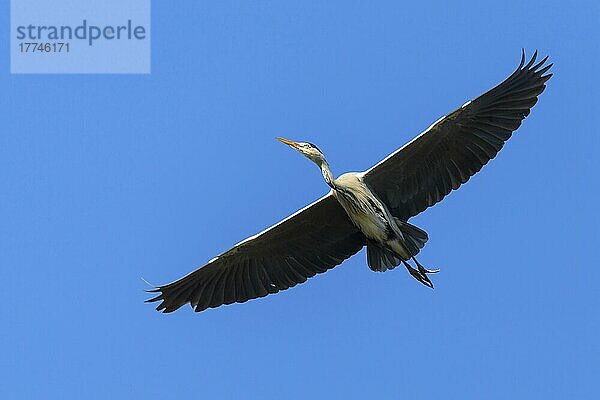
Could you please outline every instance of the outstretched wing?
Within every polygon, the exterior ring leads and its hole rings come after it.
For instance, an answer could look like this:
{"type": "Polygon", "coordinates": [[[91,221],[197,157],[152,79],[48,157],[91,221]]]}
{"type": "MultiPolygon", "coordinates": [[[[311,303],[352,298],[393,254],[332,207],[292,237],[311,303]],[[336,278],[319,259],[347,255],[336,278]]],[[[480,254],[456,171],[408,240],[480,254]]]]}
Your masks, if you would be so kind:
{"type": "Polygon", "coordinates": [[[537,50],[526,66],[524,50],[521,61],[515,72],[497,86],[437,121],[413,140],[364,173],[363,179],[376,194],[385,201],[393,215],[401,219],[406,220],[442,200],[451,190],[456,189],[482,168],[488,161],[494,157],[528,114],[545,88],[545,83],[553,74],[544,75],[553,64],[544,66],[548,56],[533,66],[537,56],[537,50]]]}
{"type": "Polygon", "coordinates": [[[361,249],[365,243],[364,235],[354,226],[337,200],[330,193],[275,225],[258,234],[243,241],[197,270],[174,282],[150,291],[161,293],[147,302],[161,301],[156,310],[170,313],[188,302],[196,312],[226,304],[243,302],[287,289],[335,266],[361,249]]]}

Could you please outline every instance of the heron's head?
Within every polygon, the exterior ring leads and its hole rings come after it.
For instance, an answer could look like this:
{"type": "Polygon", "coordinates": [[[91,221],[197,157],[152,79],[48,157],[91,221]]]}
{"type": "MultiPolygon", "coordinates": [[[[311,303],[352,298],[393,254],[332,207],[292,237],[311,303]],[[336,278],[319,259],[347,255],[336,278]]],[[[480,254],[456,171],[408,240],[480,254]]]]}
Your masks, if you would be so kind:
{"type": "Polygon", "coordinates": [[[296,150],[311,160],[315,163],[320,166],[324,162],[326,162],[325,158],[323,154],[316,145],[306,142],[295,142],[284,138],[278,137],[277,139],[283,143],[288,145],[296,150]]]}

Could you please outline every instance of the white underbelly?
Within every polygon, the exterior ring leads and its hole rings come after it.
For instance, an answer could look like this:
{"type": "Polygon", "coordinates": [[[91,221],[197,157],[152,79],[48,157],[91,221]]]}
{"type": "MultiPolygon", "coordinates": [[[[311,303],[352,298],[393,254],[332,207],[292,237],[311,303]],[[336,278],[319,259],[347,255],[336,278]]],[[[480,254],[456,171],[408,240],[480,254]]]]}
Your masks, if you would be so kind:
{"type": "Polygon", "coordinates": [[[373,216],[362,213],[353,213],[349,215],[351,219],[355,224],[363,233],[367,237],[371,239],[376,240],[380,242],[384,241],[387,237],[387,235],[384,222],[377,218],[373,218],[373,216]]]}
{"type": "Polygon", "coordinates": [[[343,175],[336,180],[337,189],[333,191],[334,195],[345,210],[347,214],[352,221],[362,232],[366,237],[377,242],[383,243],[389,238],[390,222],[386,218],[387,213],[384,206],[381,202],[358,177],[356,173],[349,173],[343,175]]]}
{"type": "Polygon", "coordinates": [[[342,196],[336,196],[349,217],[352,221],[362,232],[367,238],[381,242],[387,239],[386,221],[382,219],[380,215],[379,215],[368,207],[363,207],[366,209],[355,208],[355,206],[342,196]]]}

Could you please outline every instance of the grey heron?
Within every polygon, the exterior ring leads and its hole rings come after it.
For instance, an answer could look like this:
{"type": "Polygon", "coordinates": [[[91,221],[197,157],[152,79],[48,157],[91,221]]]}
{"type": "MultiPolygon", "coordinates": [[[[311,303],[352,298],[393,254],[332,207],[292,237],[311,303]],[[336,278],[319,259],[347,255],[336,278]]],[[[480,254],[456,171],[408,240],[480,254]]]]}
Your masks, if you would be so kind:
{"type": "Polygon", "coordinates": [[[308,158],[318,166],[330,190],[328,194],[276,224],[257,234],[244,240],[184,277],[150,291],[160,293],[147,302],[160,301],[157,311],[171,312],[189,303],[196,312],[226,304],[243,302],[288,289],[336,266],[367,246],[367,265],[374,271],[386,271],[402,264],[415,279],[433,289],[429,275],[439,271],[425,268],[415,258],[428,239],[426,232],[407,221],[414,216],[440,201],[476,173],[497,154],[531,110],[552,74],[545,74],[553,64],[546,64],[547,56],[536,64],[537,50],[526,65],[524,50],[519,65],[513,73],[500,84],[441,118],[408,143],[368,170],[360,173],[346,173],[335,179],[323,154],[314,144],[277,138],[308,158]]]}

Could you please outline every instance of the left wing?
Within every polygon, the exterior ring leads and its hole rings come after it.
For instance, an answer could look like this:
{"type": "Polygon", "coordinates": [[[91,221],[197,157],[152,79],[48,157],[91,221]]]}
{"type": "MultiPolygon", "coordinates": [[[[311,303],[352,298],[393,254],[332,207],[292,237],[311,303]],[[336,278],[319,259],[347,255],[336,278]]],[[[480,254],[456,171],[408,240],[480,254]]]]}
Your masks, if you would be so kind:
{"type": "Polygon", "coordinates": [[[529,62],[524,67],[525,55],[523,50],[521,61],[516,70],[502,83],[439,120],[410,142],[364,173],[363,179],[388,206],[393,215],[401,219],[406,220],[442,200],[451,190],[456,189],[482,168],[488,161],[494,157],[519,126],[537,100],[538,95],[544,91],[546,82],[553,74],[543,75],[553,64],[544,66],[548,56],[533,66],[537,56],[537,50],[529,62]]]}
{"type": "Polygon", "coordinates": [[[365,244],[365,237],[353,224],[342,207],[331,192],[320,199],[264,231],[239,243],[232,248],[196,270],[174,282],[149,291],[160,293],[147,302],[161,301],[156,309],[166,313],[174,311],[188,302],[197,312],[227,304],[240,303],[288,289],[334,267],[360,250],[365,244]]]}

